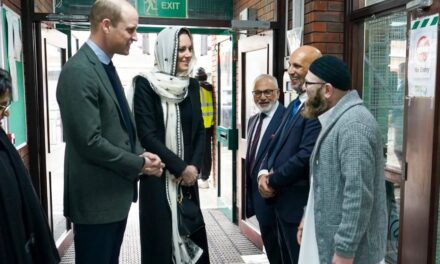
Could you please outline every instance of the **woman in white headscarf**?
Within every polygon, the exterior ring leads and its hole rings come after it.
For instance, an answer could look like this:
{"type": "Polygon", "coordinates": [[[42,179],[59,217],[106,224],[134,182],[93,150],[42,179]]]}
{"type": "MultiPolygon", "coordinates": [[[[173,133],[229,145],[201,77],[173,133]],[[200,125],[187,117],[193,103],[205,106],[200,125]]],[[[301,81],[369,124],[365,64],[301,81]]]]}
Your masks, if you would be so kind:
{"type": "Polygon", "coordinates": [[[161,31],[158,35],[155,47],[155,68],[150,72],[135,77],[133,107],[139,139],[142,145],[146,150],[157,154],[165,164],[164,174],[161,178],[151,177],[141,177],[139,198],[142,263],[209,263],[208,247],[205,228],[201,229],[189,237],[180,236],[178,229],[177,212],[177,182],[181,181],[184,186],[191,186],[190,191],[199,204],[197,178],[203,158],[204,140],[204,132],[199,93],[199,83],[194,79],[189,77],[195,63],[192,37],[188,29],[180,27],[170,27],[161,31]]]}

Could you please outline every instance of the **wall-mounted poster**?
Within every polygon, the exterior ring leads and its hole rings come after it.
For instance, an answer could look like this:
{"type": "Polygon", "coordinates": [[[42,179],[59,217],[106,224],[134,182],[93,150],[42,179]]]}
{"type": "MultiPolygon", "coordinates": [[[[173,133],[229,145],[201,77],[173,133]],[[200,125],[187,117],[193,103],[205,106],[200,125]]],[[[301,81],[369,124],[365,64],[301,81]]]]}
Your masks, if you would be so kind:
{"type": "Polygon", "coordinates": [[[7,30],[8,34],[7,38],[8,42],[7,44],[8,50],[7,57],[8,55],[9,67],[10,73],[12,78],[13,90],[12,98],[14,102],[19,102],[19,97],[17,79],[17,71],[16,62],[21,62],[22,49],[21,32],[20,26],[21,22],[20,23],[20,18],[16,13],[11,11],[11,10],[6,9],[7,30]]]}
{"type": "Polygon", "coordinates": [[[13,142],[17,148],[22,147],[27,141],[25,101],[24,90],[24,80],[22,56],[21,27],[21,23],[20,16],[10,9],[5,6],[2,6],[0,15],[2,35],[0,39],[1,45],[0,44],[3,64],[1,66],[5,69],[10,72],[13,86],[13,92],[12,97],[13,101],[10,108],[10,114],[4,127],[8,133],[11,133],[15,139],[13,142]]]}
{"type": "Polygon", "coordinates": [[[432,15],[411,21],[410,36],[409,40],[410,40],[408,64],[408,95],[411,97],[434,97],[435,90],[436,74],[437,50],[438,22],[439,14],[432,15]]]}
{"type": "Polygon", "coordinates": [[[300,27],[296,27],[290,30],[286,31],[286,36],[288,44],[288,51],[290,55],[295,49],[299,48],[302,44],[303,38],[302,40],[303,32],[303,28],[301,25],[300,27]]]}

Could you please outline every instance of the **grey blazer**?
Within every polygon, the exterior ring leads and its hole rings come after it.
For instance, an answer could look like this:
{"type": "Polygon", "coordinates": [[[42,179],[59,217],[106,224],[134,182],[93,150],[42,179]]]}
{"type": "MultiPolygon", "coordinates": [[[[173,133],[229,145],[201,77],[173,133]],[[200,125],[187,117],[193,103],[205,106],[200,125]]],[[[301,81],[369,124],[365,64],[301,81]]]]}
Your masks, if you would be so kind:
{"type": "Polygon", "coordinates": [[[136,153],[132,153],[129,137],[122,116],[121,110],[117,99],[107,75],[99,59],[88,45],[84,44],[81,48],[64,66],[61,72],[57,88],[57,98],[60,108],[63,125],[64,138],[66,142],[64,181],[64,214],[75,223],[84,224],[99,224],[120,221],[127,217],[132,201],[136,200],[137,194],[136,182],[143,165],[143,158],[138,156],[143,150],[136,141],[136,153]]]}
{"type": "Polygon", "coordinates": [[[340,256],[354,259],[354,263],[376,264],[384,259],[386,246],[387,228],[387,216],[384,171],[383,148],[380,131],[375,119],[363,104],[356,91],[351,91],[342,98],[333,109],[319,136],[310,160],[311,175],[313,176],[313,189],[315,197],[314,209],[316,233],[320,263],[330,263],[335,252],[340,256]]]}

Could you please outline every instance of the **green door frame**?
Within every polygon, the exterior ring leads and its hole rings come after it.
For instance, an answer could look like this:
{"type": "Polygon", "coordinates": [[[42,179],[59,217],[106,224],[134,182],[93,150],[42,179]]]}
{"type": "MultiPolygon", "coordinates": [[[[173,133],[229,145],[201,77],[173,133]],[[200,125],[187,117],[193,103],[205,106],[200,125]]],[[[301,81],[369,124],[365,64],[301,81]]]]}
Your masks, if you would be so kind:
{"type": "MultiPolygon", "coordinates": [[[[225,144],[232,153],[232,199],[231,210],[228,206],[224,207],[224,203],[221,199],[221,192],[222,188],[221,183],[221,166],[217,167],[218,182],[217,197],[217,204],[220,205],[219,209],[234,223],[238,223],[237,216],[238,209],[237,204],[237,162],[238,140],[238,132],[236,122],[236,108],[237,110],[236,93],[237,88],[236,79],[237,49],[238,45],[236,36],[234,32],[230,31],[230,34],[232,46],[232,75],[231,122],[231,126],[229,127],[217,126],[216,136],[218,147],[218,153],[220,150],[220,144],[225,144]]],[[[219,125],[221,108],[221,98],[219,98],[217,102],[217,123],[219,125]]],[[[217,43],[218,58],[217,60],[219,65],[221,51],[220,46],[221,43],[217,43]]],[[[218,86],[217,91],[221,91],[222,84],[219,77],[218,79],[218,86]]],[[[220,65],[218,67],[217,77],[221,76],[220,65]]],[[[218,163],[221,165],[221,157],[218,154],[218,163]]]]}

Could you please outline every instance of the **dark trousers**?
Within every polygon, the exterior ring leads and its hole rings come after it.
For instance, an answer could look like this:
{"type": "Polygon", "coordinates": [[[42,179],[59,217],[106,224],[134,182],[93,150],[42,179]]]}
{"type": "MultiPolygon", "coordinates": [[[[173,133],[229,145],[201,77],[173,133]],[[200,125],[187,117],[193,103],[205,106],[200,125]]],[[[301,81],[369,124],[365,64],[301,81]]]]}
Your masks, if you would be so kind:
{"type": "Polygon", "coordinates": [[[277,224],[279,239],[279,243],[281,254],[282,259],[284,264],[298,264],[299,251],[300,247],[298,243],[296,238],[297,230],[299,223],[291,223],[287,222],[280,218],[277,213],[277,224]]]}
{"type": "Polygon", "coordinates": [[[204,180],[208,180],[209,178],[212,166],[212,145],[213,131],[214,127],[210,127],[205,129],[205,146],[203,162],[201,168],[201,179],[204,180]]]}
{"type": "Polygon", "coordinates": [[[93,264],[97,263],[102,264],[118,264],[120,250],[127,222],[127,218],[118,222],[103,224],[74,224],[75,264],[93,264]]]}
{"type": "Polygon", "coordinates": [[[272,225],[261,225],[260,223],[260,230],[267,257],[270,263],[271,264],[282,264],[281,252],[278,243],[278,232],[276,224],[272,225]]]}

